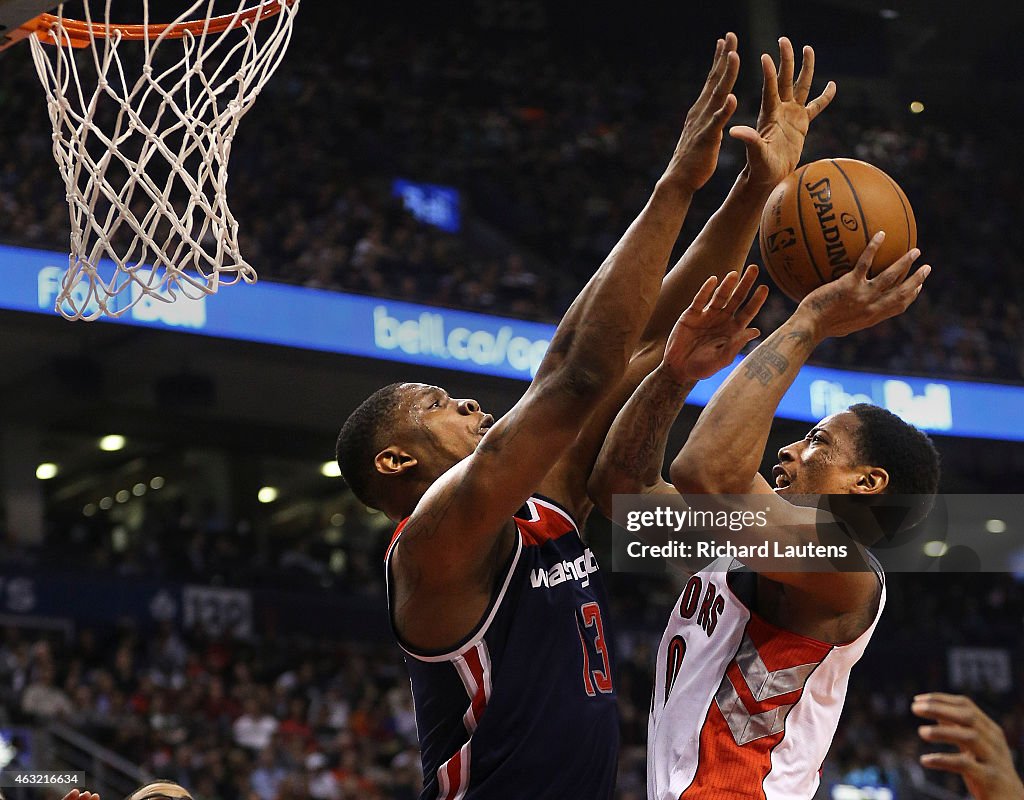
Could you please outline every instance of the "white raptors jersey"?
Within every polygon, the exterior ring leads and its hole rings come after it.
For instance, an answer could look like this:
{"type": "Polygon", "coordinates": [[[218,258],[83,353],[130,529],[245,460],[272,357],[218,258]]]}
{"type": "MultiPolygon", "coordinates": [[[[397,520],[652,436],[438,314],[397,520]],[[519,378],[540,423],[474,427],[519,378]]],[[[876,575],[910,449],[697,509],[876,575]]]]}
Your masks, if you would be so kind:
{"type": "Polygon", "coordinates": [[[725,557],[690,578],[671,613],[658,653],[648,736],[648,800],[809,800],[818,788],[820,768],[830,746],[844,705],[850,671],[866,648],[885,603],[884,579],[876,561],[871,561],[883,584],[877,613],[870,627],[852,643],[835,646],[780,629],[753,613],[739,597],[736,582],[757,580],[753,573],[733,571],[731,585],[727,569],[742,566],[725,557]]]}

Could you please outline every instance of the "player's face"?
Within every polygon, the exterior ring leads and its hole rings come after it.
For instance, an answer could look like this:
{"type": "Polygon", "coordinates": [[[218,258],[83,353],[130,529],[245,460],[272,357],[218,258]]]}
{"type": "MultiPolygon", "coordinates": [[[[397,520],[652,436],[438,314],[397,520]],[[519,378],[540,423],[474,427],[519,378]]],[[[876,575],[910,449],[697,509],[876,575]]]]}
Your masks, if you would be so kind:
{"type": "Polygon", "coordinates": [[[859,419],[851,412],[845,411],[823,419],[803,439],[783,447],[778,453],[779,462],[772,474],[777,493],[799,495],[836,494],[848,494],[856,491],[857,480],[864,472],[857,462],[859,419]]]}
{"type": "Polygon", "coordinates": [[[405,404],[409,412],[410,422],[418,433],[419,449],[424,450],[421,460],[428,467],[433,466],[443,471],[472,454],[494,421],[492,416],[483,412],[476,400],[451,398],[441,387],[422,384],[405,384],[406,393],[405,404]]]}

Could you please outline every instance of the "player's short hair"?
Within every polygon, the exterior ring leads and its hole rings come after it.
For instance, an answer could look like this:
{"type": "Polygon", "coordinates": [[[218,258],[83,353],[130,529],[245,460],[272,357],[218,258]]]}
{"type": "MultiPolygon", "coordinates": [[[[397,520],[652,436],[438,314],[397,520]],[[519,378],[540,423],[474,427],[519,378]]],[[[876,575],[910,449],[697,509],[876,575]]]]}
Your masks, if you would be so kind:
{"type": "Polygon", "coordinates": [[[185,788],[174,782],[166,780],[157,780],[140,787],[127,797],[126,800],[192,800],[192,796],[185,788]]]}
{"type": "Polygon", "coordinates": [[[400,405],[402,383],[392,383],[377,390],[367,398],[352,412],[343,425],[339,434],[336,447],[336,457],[342,476],[358,499],[370,507],[379,508],[380,500],[373,490],[374,458],[386,444],[385,439],[394,428],[396,413],[400,405]]]}
{"type": "Polygon", "coordinates": [[[939,485],[940,471],[940,455],[929,436],[885,408],[866,403],[859,403],[848,408],[860,421],[857,436],[858,461],[885,469],[889,476],[886,494],[932,498],[915,506],[914,520],[906,520],[911,526],[922,520],[931,509],[939,485]]]}

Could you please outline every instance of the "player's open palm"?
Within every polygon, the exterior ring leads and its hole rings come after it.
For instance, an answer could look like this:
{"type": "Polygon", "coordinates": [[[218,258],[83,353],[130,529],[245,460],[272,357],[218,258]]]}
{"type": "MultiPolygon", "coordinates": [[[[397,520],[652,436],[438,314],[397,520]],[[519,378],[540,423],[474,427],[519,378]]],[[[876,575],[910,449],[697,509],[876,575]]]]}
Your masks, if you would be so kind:
{"type": "Polygon", "coordinates": [[[762,101],[756,129],[746,126],[737,126],[730,129],[730,135],[745,144],[751,179],[758,183],[773,186],[779,183],[797,167],[810,123],[831,103],[836,93],[836,84],[830,80],[821,95],[808,103],[814,72],[814,50],[808,46],[803,47],[801,70],[794,83],[795,55],[790,39],[783,37],[779,40],[780,48],[780,62],[778,71],[770,55],[762,54],[763,86],[762,101]]]}
{"type": "Polygon", "coordinates": [[[938,723],[919,728],[919,734],[926,742],[952,745],[958,748],[958,752],[931,753],[921,756],[921,764],[928,768],[961,774],[974,800],[1024,800],[1024,786],[1016,772],[1005,736],[1000,726],[980,710],[972,700],[964,696],[938,693],[915,696],[912,706],[913,714],[938,723]]]}
{"type": "Polygon", "coordinates": [[[740,278],[735,271],[728,273],[719,284],[713,275],[703,285],[677,322],[668,340],[662,365],[679,382],[695,381],[710,377],[733,362],[744,345],[759,335],[758,329],[748,327],[763,305],[768,293],[767,286],[754,287],[758,273],[757,266],[750,265],[740,278]]]}
{"type": "Polygon", "coordinates": [[[865,329],[904,312],[917,298],[932,268],[925,264],[908,277],[909,272],[920,251],[914,248],[875,276],[869,277],[874,258],[884,238],[884,232],[878,232],[871,240],[853,269],[840,277],[815,289],[802,300],[798,311],[808,315],[813,322],[819,338],[840,337],[865,329]]]}
{"type": "Polygon", "coordinates": [[[732,92],[739,71],[739,57],[737,53],[737,37],[731,32],[723,39],[718,40],[712,66],[700,95],[688,113],[674,153],[663,179],[687,191],[696,191],[710,179],[716,169],[725,127],[735,110],[737,102],[732,92]]]}

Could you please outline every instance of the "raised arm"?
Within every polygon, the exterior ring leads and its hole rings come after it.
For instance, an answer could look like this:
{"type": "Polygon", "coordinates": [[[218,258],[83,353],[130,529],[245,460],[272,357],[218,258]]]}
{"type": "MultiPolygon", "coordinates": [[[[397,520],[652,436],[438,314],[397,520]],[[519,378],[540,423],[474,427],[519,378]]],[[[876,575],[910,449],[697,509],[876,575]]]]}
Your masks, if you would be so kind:
{"type": "Polygon", "coordinates": [[[786,36],[779,39],[780,54],[778,71],[770,54],[761,54],[763,80],[761,104],[756,128],[736,125],[728,133],[746,146],[746,163],[723,204],[713,215],[666,278],[658,302],[643,337],[642,345],[656,345],[658,354],[650,370],[660,361],[666,340],[680,314],[711,274],[721,278],[730,271],[741,273],[757,232],[764,204],[775,187],[797,167],[811,122],[830,105],[836,94],[836,84],[830,80],[820,95],[809,101],[814,76],[815,54],[811,46],[803,46],[800,73],[794,82],[795,60],[793,46],[786,36]]]}
{"type": "Polygon", "coordinates": [[[689,392],[698,380],[709,377],[732,362],[744,345],[760,333],[748,327],[768,296],[766,287],[760,287],[750,296],[757,274],[757,267],[749,267],[741,278],[730,272],[716,288],[717,278],[709,278],[680,317],[668,340],[662,362],[643,381],[615,418],[591,475],[588,488],[592,499],[605,516],[611,517],[613,494],[677,493],[661,476],[669,432],[689,392]]]}
{"type": "MultiPolygon", "coordinates": [[[[779,71],[769,54],[762,55],[763,91],[757,129],[741,126],[730,129],[730,135],[746,144],[747,161],[725,200],[665,278],[654,311],[621,381],[601,402],[574,444],[545,480],[544,493],[561,500],[582,521],[592,507],[585,491],[598,453],[617,414],[643,380],[661,363],[668,337],[678,317],[710,275],[721,278],[731,271],[741,272],[757,231],[762,209],[773,188],[797,166],[811,121],[829,105],[837,89],[830,81],[820,96],[808,102],[814,73],[814,51],[804,46],[800,73],[794,83],[795,59],[791,42],[785,36],[780,41],[779,71]]],[[[735,36],[727,35],[727,46],[735,46],[735,36]]]]}
{"type": "Polygon", "coordinates": [[[816,346],[827,337],[840,337],[868,327],[903,312],[916,298],[931,268],[925,265],[908,278],[908,272],[920,251],[912,250],[872,280],[867,274],[884,234],[877,233],[851,272],[809,294],[786,322],[755,349],[732,372],[707,405],[670,469],[672,482],[681,493],[739,494],[771,491],[758,471],[774,415],[781,399],[816,346]]]}
{"type": "MultiPolygon", "coordinates": [[[[674,327],[662,363],[643,382],[615,420],[591,478],[591,493],[602,512],[613,519],[612,499],[614,494],[658,493],[678,495],[676,487],[660,479],[667,435],[690,387],[697,379],[709,376],[733,359],[740,348],[759,332],[747,327],[767,297],[767,289],[762,286],[743,304],[756,276],[756,268],[750,267],[730,298],[729,288],[737,283],[733,272],[711,297],[712,277],[674,327]]],[[[870,572],[856,572],[863,564],[860,553],[833,517],[816,509],[791,505],[781,497],[760,495],[752,505],[745,497],[702,496],[700,504],[704,509],[767,512],[767,526],[729,531],[733,545],[760,545],[769,538],[782,547],[826,543],[845,544],[855,548],[839,566],[855,571],[836,574],[834,564],[829,572],[775,574],[780,562],[770,556],[743,559],[752,570],[790,586],[793,593],[803,592],[840,613],[850,610],[863,611],[878,591],[878,583],[870,572]]],[[[666,543],[661,532],[654,530],[648,535],[642,530],[635,535],[654,544],[666,543]]]]}
{"type": "MultiPolygon", "coordinates": [[[[488,597],[496,563],[501,563],[509,550],[510,519],[578,435],[587,417],[621,378],[655,304],[667,262],[693,193],[713,175],[725,126],[737,105],[731,91],[739,68],[734,36],[729,43],[719,39],[712,68],[699,98],[687,116],[677,147],[649,202],[566,313],[531,386],[516,406],[489,430],[474,452],[435,480],[415,508],[392,559],[399,589],[398,603],[422,617],[445,619],[453,591],[469,585],[476,597],[483,586],[488,597]]],[[[431,640],[447,640],[460,625],[442,625],[436,636],[422,637],[418,644],[432,646],[431,640]]]]}
{"type": "MultiPolygon", "coordinates": [[[[685,499],[703,495],[702,502],[730,511],[766,511],[767,526],[729,533],[734,545],[761,544],[770,539],[780,547],[826,544],[847,544],[848,557],[829,571],[779,571],[779,561],[772,557],[744,557],[744,563],[760,575],[787,586],[791,602],[826,609],[837,615],[864,614],[878,598],[879,583],[871,571],[864,570],[861,546],[846,535],[846,528],[831,515],[816,508],[793,504],[776,495],[757,471],[777,405],[817,343],[830,336],[843,336],[903,312],[916,298],[930,270],[926,265],[908,279],[907,274],[918,252],[912,250],[872,280],[867,274],[883,237],[877,233],[851,273],[810,293],[790,318],[734,369],[703,411],[670,470],[672,484],[685,499]],[[744,495],[757,494],[756,500],[744,495]]],[[[868,620],[858,616],[857,629],[868,620]]]]}

